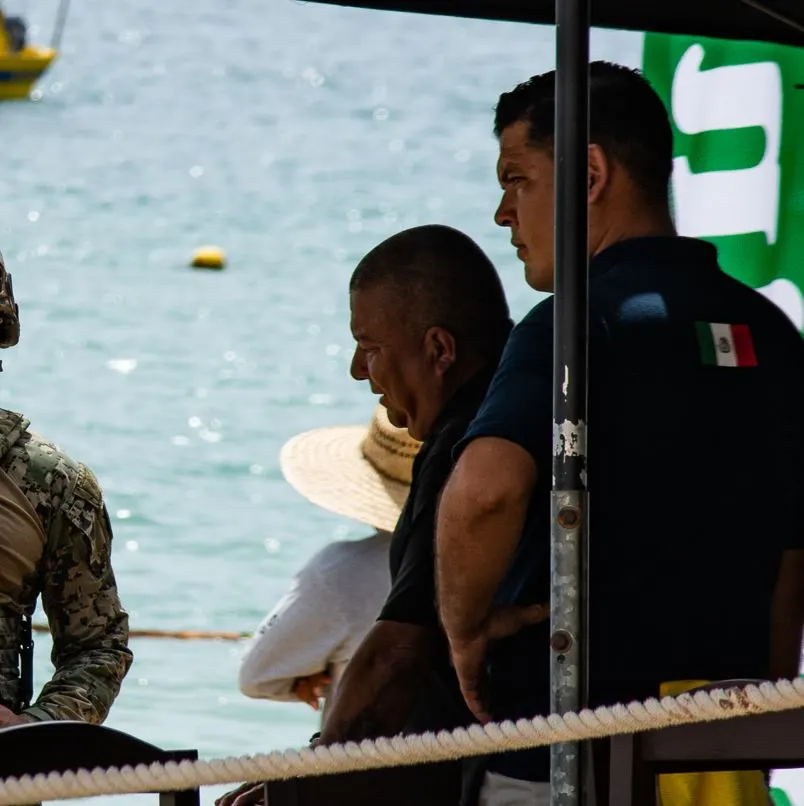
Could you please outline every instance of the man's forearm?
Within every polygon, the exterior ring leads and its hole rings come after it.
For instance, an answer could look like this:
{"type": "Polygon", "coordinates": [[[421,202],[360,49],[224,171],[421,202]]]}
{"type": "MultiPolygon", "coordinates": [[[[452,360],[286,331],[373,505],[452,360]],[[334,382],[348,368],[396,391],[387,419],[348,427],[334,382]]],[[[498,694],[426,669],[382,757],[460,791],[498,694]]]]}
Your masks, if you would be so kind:
{"type": "Polygon", "coordinates": [[[36,720],[76,720],[97,724],[104,721],[119,691],[122,680],[131,662],[131,655],[127,648],[114,648],[85,650],[80,656],[58,667],[52,679],[43,688],[37,701],[22,713],[36,720]]]}
{"type": "Polygon", "coordinates": [[[403,729],[411,715],[430,661],[434,653],[435,637],[429,629],[402,625],[415,633],[410,640],[396,638],[397,633],[391,622],[378,622],[366,637],[348,665],[340,681],[333,701],[329,706],[326,720],[321,732],[321,742],[325,744],[396,735],[403,729]]]}
{"type": "MultiPolygon", "coordinates": [[[[437,580],[439,609],[443,625],[451,643],[470,639],[482,631],[491,613],[494,596],[510,564],[523,530],[535,471],[522,475],[510,485],[506,483],[511,472],[497,473],[489,453],[500,447],[501,440],[483,439],[469,445],[445,487],[439,507],[437,521],[437,580]]],[[[506,443],[516,451],[522,451],[516,446],[506,443]]]]}
{"type": "Polygon", "coordinates": [[[339,743],[383,736],[394,736],[401,732],[411,715],[423,675],[423,667],[405,658],[382,664],[378,662],[365,667],[361,664],[354,667],[354,677],[348,679],[345,673],[338,694],[322,729],[321,740],[324,744],[339,743]]]}
{"type": "Polygon", "coordinates": [[[61,599],[46,596],[45,604],[54,644],[52,658],[55,668],[54,676],[43,688],[37,700],[26,712],[36,719],[76,720],[99,724],[105,720],[119,692],[122,683],[131,665],[133,657],[128,645],[128,615],[121,609],[114,586],[100,586],[93,600],[95,611],[100,614],[85,624],[81,618],[81,600],[64,604],[61,599]]]}
{"type": "Polygon", "coordinates": [[[98,724],[105,720],[134,658],[128,646],[129,629],[128,616],[121,604],[111,563],[111,527],[106,507],[98,503],[100,491],[93,473],[85,467],[69,507],[64,506],[51,526],[42,576],[44,580],[42,600],[53,640],[52,660],[56,670],[50,682],[44,686],[38,699],[26,713],[37,719],[78,720],[98,724]]]}

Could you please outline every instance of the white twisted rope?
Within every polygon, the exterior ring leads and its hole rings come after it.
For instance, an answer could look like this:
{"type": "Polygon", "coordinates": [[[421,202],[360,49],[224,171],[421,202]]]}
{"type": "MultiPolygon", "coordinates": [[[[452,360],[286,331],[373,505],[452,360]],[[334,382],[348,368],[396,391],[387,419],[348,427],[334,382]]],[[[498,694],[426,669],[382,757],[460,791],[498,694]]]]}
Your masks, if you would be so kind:
{"type": "Polygon", "coordinates": [[[294,749],[258,755],[113,768],[6,778],[0,782],[0,806],[20,806],[48,801],[114,794],[184,790],[209,785],[264,781],[439,761],[662,728],[672,726],[804,707],[804,677],[792,681],[764,682],[757,686],[723,688],[646,701],[563,714],[460,728],[456,730],[388,738],[325,747],[294,749]]]}

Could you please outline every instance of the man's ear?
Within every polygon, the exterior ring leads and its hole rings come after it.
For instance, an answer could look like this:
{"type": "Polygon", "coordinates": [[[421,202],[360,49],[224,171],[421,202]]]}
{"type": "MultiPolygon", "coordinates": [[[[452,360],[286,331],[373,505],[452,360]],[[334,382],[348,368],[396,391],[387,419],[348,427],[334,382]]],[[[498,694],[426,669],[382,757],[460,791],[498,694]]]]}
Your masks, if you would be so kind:
{"type": "Polygon", "coordinates": [[[610,163],[605,153],[601,147],[595,144],[590,144],[588,151],[588,174],[589,178],[588,191],[588,203],[591,205],[598,201],[606,189],[610,181],[610,163]]]}
{"type": "Polygon", "coordinates": [[[455,338],[448,330],[438,326],[433,326],[425,333],[425,348],[429,357],[439,376],[444,376],[457,360],[457,352],[455,338]]]}

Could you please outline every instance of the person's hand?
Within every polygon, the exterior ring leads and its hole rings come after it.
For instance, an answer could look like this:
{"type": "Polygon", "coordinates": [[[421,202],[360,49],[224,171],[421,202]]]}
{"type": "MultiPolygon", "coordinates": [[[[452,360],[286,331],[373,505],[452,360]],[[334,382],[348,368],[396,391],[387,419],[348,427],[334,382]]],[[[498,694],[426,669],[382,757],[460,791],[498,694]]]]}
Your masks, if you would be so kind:
{"type": "Polygon", "coordinates": [[[319,700],[324,697],[325,689],[331,682],[331,676],[326,672],[321,672],[305,677],[297,678],[293,686],[293,693],[302,701],[308,704],[313,710],[318,711],[320,708],[319,700]]]}
{"type": "Polygon", "coordinates": [[[524,627],[537,624],[549,618],[550,610],[548,605],[535,604],[526,606],[510,605],[497,607],[492,613],[486,624],[486,633],[489,640],[495,640],[511,636],[524,627]]]}
{"type": "Polygon", "coordinates": [[[12,711],[4,706],[0,706],[0,729],[22,724],[27,724],[33,721],[23,715],[16,714],[12,711]]]}
{"type": "Polygon", "coordinates": [[[489,641],[501,639],[514,634],[524,627],[544,621],[549,615],[549,607],[539,604],[528,606],[502,606],[495,609],[477,633],[464,639],[450,639],[450,647],[452,660],[464,699],[468,707],[480,722],[484,724],[493,720],[486,706],[485,675],[485,657],[489,641]]]}
{"type": "Polygon", "coordinates": [[[484,631],[471,638],[451,640],[450,645],[452,662],[457,676],[462,696],[473,715],[483,724],[491,721],[491,717],[486,708],[485,675],[484,663],[488,641],[488,636],[484,631]]]}
{"type": "Polygon", "coordinates": [[[264,790],[264,783],[248,783],[242,785],[236,789],[223,795],[215,801],[215,806],[262,806],[264,790]]]}

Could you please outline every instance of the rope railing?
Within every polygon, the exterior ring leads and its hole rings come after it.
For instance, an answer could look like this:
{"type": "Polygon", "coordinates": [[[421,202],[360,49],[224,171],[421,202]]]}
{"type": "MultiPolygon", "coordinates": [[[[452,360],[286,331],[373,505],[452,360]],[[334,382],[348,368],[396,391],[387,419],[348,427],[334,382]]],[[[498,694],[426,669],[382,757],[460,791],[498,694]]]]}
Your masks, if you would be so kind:
{"type": "Polygon", "coordinates": [[[655,699],[529,719],[473,726],[449,731],[366,740],[362,742],[279,751],[257,755],[86,770],[7,778],[0,782],[0,806],[20,806],[48,801],[108,795],[188,790],[203,786],[275,780],[450,760],[570,741],[579,741],[681,725],[804,707],[804,678],[744,686],[731,686],[655,699]]]}

